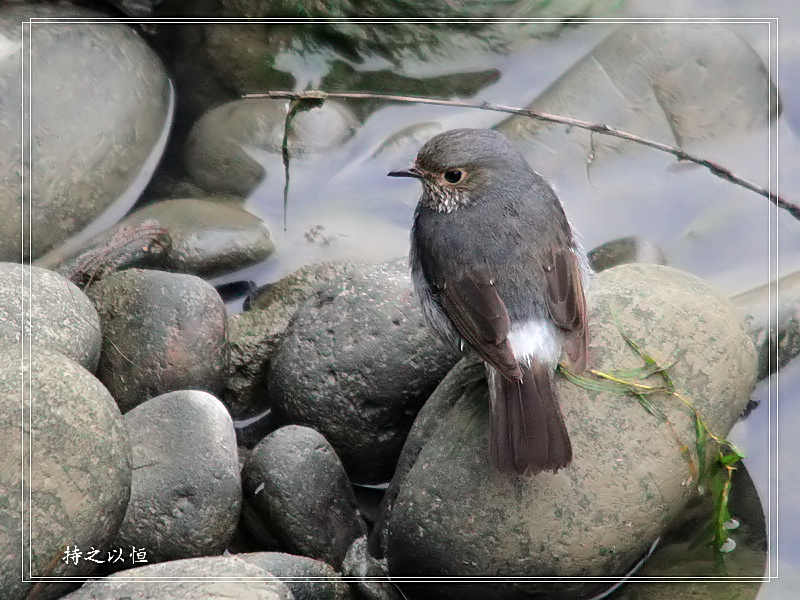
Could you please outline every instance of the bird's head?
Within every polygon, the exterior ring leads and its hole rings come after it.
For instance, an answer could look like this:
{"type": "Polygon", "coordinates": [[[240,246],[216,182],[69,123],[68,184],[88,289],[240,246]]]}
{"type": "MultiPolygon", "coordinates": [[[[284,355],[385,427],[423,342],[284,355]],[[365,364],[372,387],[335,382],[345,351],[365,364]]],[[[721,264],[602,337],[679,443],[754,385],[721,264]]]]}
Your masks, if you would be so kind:
{"type": "Polygon", "coordinates": [[[493,130],[481,129],[457,129],[438,134],[421,147],[413,164],[409,169],[389,172],[388,176],[417,178],[422,182],[424,190],[419,203],[426,208],[440,212],[449,212],[472,204],[480,199],[490,200],[492,189],[506,189],[519,178],[526,179],[532,171],[520,153],[500,134],[493,130]]]}

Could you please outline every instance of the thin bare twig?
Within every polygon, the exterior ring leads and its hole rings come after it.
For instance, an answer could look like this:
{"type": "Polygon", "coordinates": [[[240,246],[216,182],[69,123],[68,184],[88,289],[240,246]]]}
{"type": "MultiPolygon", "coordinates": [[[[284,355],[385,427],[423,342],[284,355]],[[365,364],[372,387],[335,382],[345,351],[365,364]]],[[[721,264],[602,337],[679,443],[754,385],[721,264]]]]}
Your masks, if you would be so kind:
{"type": "Polygon", "coordinates": [[[800,221],[800,206],[789,202],[771,191],[734,173],[729,169],[711,161],[693,155],[680,148],[638,136],[603,124],[515,107],[492,104],[487,102],[477,103],[463,101],[399,95],[381,94],[365,92],[327,92],[318,90],[296,91],[270,91],[258,94],[247,94],[245,98],[266,98],[296,100],[324,100],[328,98],[363,99],[375,99],[388,101],[417,103],[488,110],[525,116],[546,122],[557,123],[619,138],[647,146],[654,149],[674,155],[678,160],[692,162],[709,170],[712,174],[764,196],[778,207],[787,211],[796,219],[800,221]]]}

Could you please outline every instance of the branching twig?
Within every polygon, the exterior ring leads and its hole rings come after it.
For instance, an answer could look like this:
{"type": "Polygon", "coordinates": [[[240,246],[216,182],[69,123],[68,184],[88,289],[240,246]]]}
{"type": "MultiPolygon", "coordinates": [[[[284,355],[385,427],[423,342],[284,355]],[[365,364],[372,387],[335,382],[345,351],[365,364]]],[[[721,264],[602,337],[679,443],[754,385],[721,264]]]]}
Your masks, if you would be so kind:
{"type": "Polygon", "coordinates": [[[318,90],[309,90],[300,92],[286,91],[270,91],[259,94],[247,94],[246,98],[265,98],[297,100],[325,100],[326,98],[373,99],[398,102],[406,102],[481,109],[520,115],[551,123],[557,123],[615,137],[637,143],[674,155],[678,160],[692,162],[709,170],[712,174],[757,193],[767,198],[778,207],[787,211],[796,219],[800,221],[800,206],[791,203],[769,190],[735,174],[729,169],[711,161],[693,155],[680,148],[638,136],[606,125],[578,119],[534,111],[528,109],[492,104],[487,102],[477,103],[463,101],[399,95],[381,94],[365,92],[326,92],[318,90]]]}

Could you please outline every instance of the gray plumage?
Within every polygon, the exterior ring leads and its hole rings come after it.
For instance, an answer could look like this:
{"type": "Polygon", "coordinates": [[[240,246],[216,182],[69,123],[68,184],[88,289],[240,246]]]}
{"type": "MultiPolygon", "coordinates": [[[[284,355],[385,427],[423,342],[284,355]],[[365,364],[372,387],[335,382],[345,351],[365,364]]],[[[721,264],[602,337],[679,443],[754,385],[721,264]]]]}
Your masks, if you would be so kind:
{"type": "Polygon", "coordinates": [[[558,469],[567,465],[572,457],[571,446],[554,391],[553,374],[563,344],[575,368],[583,370],[586,358],[586,313],[583,286],[585,258],[576,243],[561,204],[547,182],[532,170],[520,153],[498,133],[491,130],[458,129],[438,135],[422,146],[411,169],[389,175],[416,177],[423,183],[423,193],[415,211],[410,259],[413,282],[429,324],[444,338],[456,346],[471,348],[486,362],[491,401],[490,446],[491,459],[500,471],[523,473],[558,469]]]}

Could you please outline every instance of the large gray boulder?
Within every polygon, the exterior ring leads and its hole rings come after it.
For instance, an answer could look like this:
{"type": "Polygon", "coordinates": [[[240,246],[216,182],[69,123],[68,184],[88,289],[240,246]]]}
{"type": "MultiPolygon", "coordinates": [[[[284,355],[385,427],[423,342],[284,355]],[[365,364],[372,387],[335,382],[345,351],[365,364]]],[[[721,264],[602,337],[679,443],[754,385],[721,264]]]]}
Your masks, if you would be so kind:
{"type": "Polygon", "coordinates": [[[0,213],[0,260],[18,260],[21,252],[27,258],[40,256],[75,234],[90,235],[89,226],[98,232],[123,215],[141,194],[162,153],[171,117],[172,86],[158,57],[130,26],[118,23],[80,22],[106,15],[67,5],[17,4],[0,8],[0,96],[4,103],[0,108],[0,213]],[[20,23],[32,17],[75,20],[39,22],[28,28],[24,48],[20,23]],[[23,115],[19,102],[23,89],[21,78],[23,62],[33,75],[24,87],[26,110],[23,115]],[[23,243],[22,210],[30,227],[23,243]],[[22,148],[22,133],[31,125],[31,131],[22,148]],[[26,185],[24,203],[20,194],[23,177],[26,185]],[[26,159],[21,170],[20,155],[26,159]]]}
{"type": "MultiPolygon", "coordinates": [[[[30,353],[19,344],[0,348],[0,484],[0,586],[0,597],[9,600],[20,600],[30,593],[38,577],[88,577],[103,561],[125,513],[131,487],[131,446],[119,409],[111,396],[95,377],[74,361],[59,353],[36,347],[30,353]]],[[[64,593],[63,585],[51,583],[36,592],[38,598],[55,598],[64,593]]]]}
{"type": "MultiPolygon", "coordinates": [[[[510,478],[493,470],[489,461],[487,435],[488,409],[482,367],[465,360],[447,376],[420,414],[411,433],[387,497],[384,548],[391,576],[425,576],[592,577],[625,573],[665,529],[675,522],[686,502],[698,494],[695,416],[680,398],[661,392],[647,396],[661,417],[648,413],[632,394],[621,391],[592,391],[558,378],[557,389],[576,458],[562,471],[510,478]]],[[[692,402],[714,434],[725,436],[749,399],[755,376],[754,347],[731,306],[698,278],[669,267],[633,263],[599,273],[589,295],[590,332],[589,367],[604,372],[641,367],[645,363],[626,341],[624,335],[665,367],[678,393],[692,402]]],[[[523,592],[521,585],[500,584],[450,587],[432,584],[414,586],[414,598],[518,598],[523,592]]],[[[585,583],[526,584],[525,593],[542,592],[553,598],[573,598],[592,591],[585,583]]],[[[664,385],[662,377],[654,375],[646,383],[664,385]]]]}

